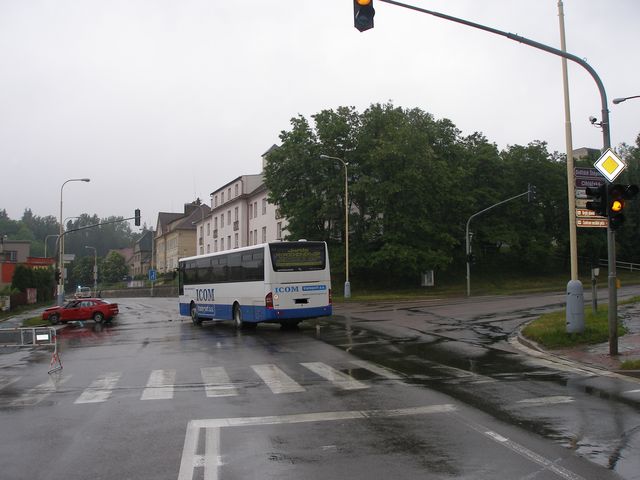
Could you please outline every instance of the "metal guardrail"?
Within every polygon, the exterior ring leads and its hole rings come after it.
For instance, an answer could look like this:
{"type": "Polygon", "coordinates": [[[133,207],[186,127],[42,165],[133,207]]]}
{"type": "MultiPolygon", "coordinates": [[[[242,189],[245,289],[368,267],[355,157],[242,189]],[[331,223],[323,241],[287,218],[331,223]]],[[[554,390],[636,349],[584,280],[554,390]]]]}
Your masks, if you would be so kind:
{"type": "Polygon", "coordinates": [[[61,370],[63,367],[57,349],[57,336],[55,328],[51,327],[16,327],[10,328],[0,329],[0,347],[52,347],[54,349],[51,360],[49,374],[61,370]]]}
{"type": "MultiPolygon", "coordinates": [[[[616,269],[618,269],[633,271],[640,271],[640,264],[638,263],[620,261],[616,261],[616,269]]],[[[605,259],[599,259],[599,267],[607,267],[609,262],[605,259]]]]}

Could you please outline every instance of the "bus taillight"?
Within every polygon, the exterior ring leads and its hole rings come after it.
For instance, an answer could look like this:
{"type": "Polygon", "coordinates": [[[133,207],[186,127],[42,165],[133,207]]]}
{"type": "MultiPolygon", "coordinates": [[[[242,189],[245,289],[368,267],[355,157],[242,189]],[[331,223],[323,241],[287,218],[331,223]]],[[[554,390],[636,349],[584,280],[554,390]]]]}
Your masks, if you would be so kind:
{"type": "Polygon", "coordinates": [[[329,305],[332,305],[332,293],[331,289],[329,289],[328,294],[328,301],[329,305]]]}
{"type": "Polygon", "coordinates": [[[273,294],[274,293],[270,292],[266,295],[265,300],[265,304],[267,309],[272,309],[274,308],[273,303],[273,294]]]}

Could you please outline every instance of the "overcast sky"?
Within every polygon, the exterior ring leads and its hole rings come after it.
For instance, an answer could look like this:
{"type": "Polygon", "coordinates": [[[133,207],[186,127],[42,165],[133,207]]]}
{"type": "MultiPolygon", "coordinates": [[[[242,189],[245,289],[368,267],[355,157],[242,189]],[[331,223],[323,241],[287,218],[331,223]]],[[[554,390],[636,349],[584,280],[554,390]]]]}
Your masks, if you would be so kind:
{"type": "MultiPolygon", "coordinates": [[[[279,140],[279,133],[289,128],[289,118],[301,114],[308,118],[321,110],[349,104],[362,112],[372,103],[392,101],[396,106],[420,109],[451,121],[466,135],[479,131],[500,147],[540,140],[548,142],[551,151],[565,152],[565,122],[560,58],[516,42],[420,13],[375,1],[375,29],[361,33],[353,28],[353,0],[0,0],[0,205],[12,219],[20,219],[25,208],[40,216],[59,215],[60,189],[65,179],[91,177],[91,183],[71,182],[64,187],[64,218],[83,213],[131,217],[135,208],[141,208],[143,221],[155,228],[158,211],[182,211],[183,204],[199,197],[209,202],[209,193],[240,175],[260,173],[262,153],[279,140]]],[[[640,131],[640,98],[613,106],[612,98],[640,94],[639,32],[640,0],[564,0],[567,50],[585,59],[599,74],[608,93],[613,146],[633,142],[640,131]]],[[[511,32],[559,48],[558,0],[413,0],[412,4],[511,32]]],[[[574,147],[602,147],[602,132],[589,123],[589,116],[601,117],[601,102],[595,83],[583,68],[570,63],[569,74],[574,147]]]]}

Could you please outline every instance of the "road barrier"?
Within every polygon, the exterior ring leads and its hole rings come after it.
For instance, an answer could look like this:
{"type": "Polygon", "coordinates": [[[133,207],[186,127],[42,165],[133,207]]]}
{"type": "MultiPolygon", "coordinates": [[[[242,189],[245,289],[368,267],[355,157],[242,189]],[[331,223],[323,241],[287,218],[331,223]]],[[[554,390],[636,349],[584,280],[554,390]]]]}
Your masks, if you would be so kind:
{"type": "Polygon", "coordinates": [[[44,347],[53,347],[54,350],[50,364],[49,374],[60,370],[63,368],[57,348],[57,337],[55,328],[51,327],[30,327],[24,328],[15,327],[17,328],[0,329],[0,347],[29,347],[33,348],[44,347]]]}

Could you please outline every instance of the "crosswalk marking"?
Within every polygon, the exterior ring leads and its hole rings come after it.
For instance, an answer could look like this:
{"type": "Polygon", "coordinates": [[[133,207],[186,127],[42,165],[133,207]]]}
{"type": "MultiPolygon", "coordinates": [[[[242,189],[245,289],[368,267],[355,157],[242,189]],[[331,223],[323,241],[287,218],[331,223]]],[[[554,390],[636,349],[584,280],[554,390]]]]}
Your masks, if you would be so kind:
{"type": "Polygon", "coordinates": [[[367,385],[354,379],[354,378],[339,371],[321,362],[312,362],[308,363],[302,363],[300,364],[320,376],[331,382],[338,387],[345,390],[351,390],[368,388],[367,385]]]}
{"type": "Polygon", "coordinates": [[[284,372],[276,366],[271,364],[267,364],[263,365],[252,365],[251,367],[261,378],[274,394],[293,393],[306,391],[307,390],[296,382],[284,372]]]}
{"type": "Polygon", "coordinates": [[[92,403],[99,403],[108,400],[113,390],[117,384],[121,376],[121,372],[109,372],[102,375],[92,382],[90,386],[73,402],[77,404],[92,403]]]}
{"type": "Polygon", "coordinates": [[[204,383],[205,391],[207,397],[216,397],[233,396],[238,395],[238,391],[233,385],[228,375],[223,367],[201,367],[201,375],[204,383]]]}
{"type": "Polygon", "coordinates": [[[17,376],[15,377],[0,377],[0,389],[2,389],[21,379],[23,377],[17,376]]]}
{"type": "Polygon", "coordinates": [[[175,370],[170,369],[166,370],[156,370],[152,371],[146,386],[141,396],[141,400],[151,400],[172,399],[174,395],[174,386],[176,374],[175,370]]]}
{"type": "Polygon", "coordinates": [[[71,377],[71,375],[65,375],[65,376],[58,378],[51,377],[45,382],[30,389],[8,404],[13,407],[30,406],[37,405],[50,395],[57,391],[58,387],[67,382],[71,377]]]}
{"type": "Polygon", "coordinates": [[[364,360],[355,360],[350,362],[350,363],[355,365],[359,367],[372,372],[382,377],[386,378],[390,380],[399,380],[404,378],[401,374],[397,373],[392,370],[378,365],[364,360]]]}

